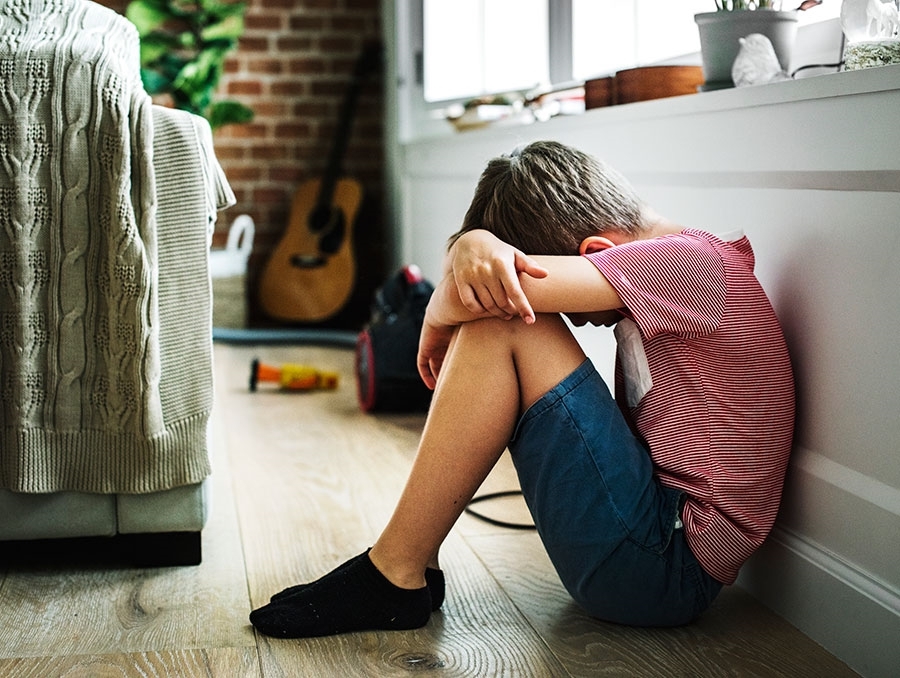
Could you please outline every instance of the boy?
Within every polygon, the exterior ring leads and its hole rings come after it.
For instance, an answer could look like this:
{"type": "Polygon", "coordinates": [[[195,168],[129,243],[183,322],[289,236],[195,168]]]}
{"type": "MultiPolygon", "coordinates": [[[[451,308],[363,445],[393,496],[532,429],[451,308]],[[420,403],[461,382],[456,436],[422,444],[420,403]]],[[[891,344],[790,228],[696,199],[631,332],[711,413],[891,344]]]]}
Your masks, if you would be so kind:
{"type": "Polygon", "coordinates": [[[771,306],[753,273],[753,254],[746,237],[729,244],[703,231],[682,228],[647,209],[620,175],[588,155],[554,142],[537,142],[487,164],[460,232],[451,241],[444,272],[427,310],[418,355],[420,375],[435,393],[408,482],[390,521],[372,548],[311,584],[291,587],[251,614],[251,622],[265,635],[303,637],[370,629],[410,629],[424,625],[445,594],[437,553],[444,537],[507,446],[540,537],[564,585],[576,601],[597,618],[625,624],[661,626],[687,624],[709,606],[723,584],[732,584],[743,561],[763,542],[775,519],[791,443],[794,410],[793,383],[787,349],[771,306]],[[615,401],[560,315],[577,324],[616,324],[617,358],[615,401]]]}

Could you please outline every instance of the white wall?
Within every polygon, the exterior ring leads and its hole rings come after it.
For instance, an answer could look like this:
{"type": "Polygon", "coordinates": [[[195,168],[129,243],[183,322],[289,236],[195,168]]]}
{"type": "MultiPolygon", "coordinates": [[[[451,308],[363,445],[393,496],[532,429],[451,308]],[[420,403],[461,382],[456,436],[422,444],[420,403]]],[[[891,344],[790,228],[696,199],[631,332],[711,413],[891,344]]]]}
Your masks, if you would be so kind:
{"type": "MultiPolygon", "coordinates": [[[[788,337],[798,383],[798,415],[795,447],[780,519],[770,541],[746,567],[739,583],[866,676],[891,676],[900,664],[900,430],[897,411],[900,398],[900,97],[900,65],[746,89],[715,92],[604,109],[536,125],[480,131],[411,143],[397,149],[401,261],[418,263],[429,277],[437,278],[445,240],[459,225],[486,160],[532,139],[554,138],[600,156],[624,172],[657,210],[681,223],[720,232],[743,228],[757,252],[757,272],[774,303],[788,337]]],[[[608,377],[613,345],[607,332],[600,330],[579,336],[608,377]]]]}

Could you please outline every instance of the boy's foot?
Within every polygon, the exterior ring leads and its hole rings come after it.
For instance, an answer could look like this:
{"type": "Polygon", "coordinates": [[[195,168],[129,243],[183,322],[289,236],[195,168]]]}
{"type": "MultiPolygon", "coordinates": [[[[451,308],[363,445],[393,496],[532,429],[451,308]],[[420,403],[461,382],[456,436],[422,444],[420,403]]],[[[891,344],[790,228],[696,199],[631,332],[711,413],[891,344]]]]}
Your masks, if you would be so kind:
{"type": "MultiPolygon", "coordinates": [[[[425,578],[428,589],[431,596],[432,606],[432,611],[436,611],[440,609],[445,597],[445,579],[443,571],[440,569],[428,567],[425,572],[425,578]]],[[[300,584],[289,587],[275,594],[271,598],[271,602],[282,600],[304,590],[316,582],[300,584]]],[[[335,572],[343,569],[355,561],[358,556],[347,561],[336,568],[335,572]]]]}
{"type": "Polygon", "coordinates": [[[381,574],[365,552],[289,596],[281,597],[251,613],[250,620],[254,627],[265,635],[284,638],[292,638],[324,636],[363,630],[404,630],[418,628],[426,624],[430,616],[432,604],[428,586],[413,590],[397,587],[381,574]]]}

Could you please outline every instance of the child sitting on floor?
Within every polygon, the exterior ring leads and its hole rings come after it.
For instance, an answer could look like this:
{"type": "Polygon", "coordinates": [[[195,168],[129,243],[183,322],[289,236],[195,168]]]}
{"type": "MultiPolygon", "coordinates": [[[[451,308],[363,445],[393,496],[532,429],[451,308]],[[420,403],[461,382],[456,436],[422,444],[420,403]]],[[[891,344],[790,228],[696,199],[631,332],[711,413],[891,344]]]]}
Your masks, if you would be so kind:
{"type": "Polygon", "coordinates": [[[291,587],[251,614],[251,623],[265,635],[302,638],[371,629],[413,629],[425,624],[444,599],[444,581],[437,552],[458,517],[507,446],[539,535],[565,587],[584,609],[600,619],[632,625],[681,625],[699,616],[766,537],[777,514],[791,443],[794,415],[793,377],[786,347],[775,313],[753,272],[754,255],[746,236],[733,242],[665,220],[643,204],[623,177],[591,156],[556,142],[537,142],[488,163],[464,221],[447,254],[445,273],[428,306],[417,358],[422,379],[436,390],[409,479],[390,521],[372,547],[311,584],[291,587]],[[561,316],[577,324],[616,324],[617,358],[615,400],[561,316]]]}

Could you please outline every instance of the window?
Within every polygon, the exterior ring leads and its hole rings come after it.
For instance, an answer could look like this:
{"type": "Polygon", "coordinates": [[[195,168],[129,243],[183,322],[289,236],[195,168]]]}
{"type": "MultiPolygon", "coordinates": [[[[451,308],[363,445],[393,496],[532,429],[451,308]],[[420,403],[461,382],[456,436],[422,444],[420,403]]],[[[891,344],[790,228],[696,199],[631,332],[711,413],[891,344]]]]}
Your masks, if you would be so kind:
{"type": "Polygon", "coordinates": [[[693,17],[696,13],[708,11],[715,8],[713,0],[682,0],[675,2],[668,0],[572,0],[572,44],[573,78],[578,80],[607,75],[619,70],[670,60],[699,51],[699,36],[693,17]]]}
{"type": "Polygon", "coordinates": [[[642,64],[657,62],[698,51],[699,45],[693,14],[714,6],[710,0],[512,0],[423,0],[424,34],[424,89],[426,101],[435,102],[453,100],[507,91],[532,89],[574,80],[583,80],[642,64]]]}
{"type": "MultiPolygon", "coordinates": [[[[636,66],[666,63],[699,64],[699,38],[693,14],[715,10],[715,0],[386,0],[395,35],[398,126],[396,134],[399,141],[451,132],[443,116],[447,105],[479,96],[578,82],[636,66]]],[[[841,0],[824,0],[822,6],[800,13],[800,25],[836,18],[840,13],[841,0]]],[[[786,7],[798,6],[801,0],[783,0],[786,7]]]]}
{"type": "MultiPolygon", "coordinates": [[[[572,80],[581,81],[637,66],[676,60],[699,51],[699,41],[693,14],[715,10],[714,0],[489,0],[422,0],[424,21],[424,88],[426,102],[455,100],[505,91],[526,90],[572,80]]],[[[801,22],[818,21],[839,16],[839,0],[828,0],[822,6],[800,14],[801,22]]]]}
{"type": "Polygon", "coordinates": [[[548,39],[547,0],[424,0],[424,87],[426,101],[440,101],[458,99],[489,93],[528,89],[548,82],[548,39]]]}

